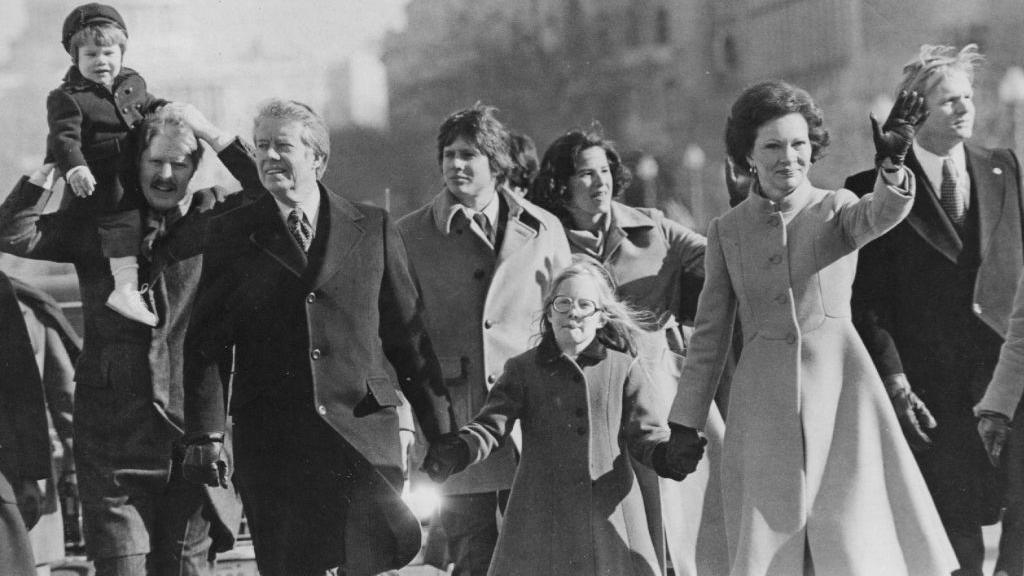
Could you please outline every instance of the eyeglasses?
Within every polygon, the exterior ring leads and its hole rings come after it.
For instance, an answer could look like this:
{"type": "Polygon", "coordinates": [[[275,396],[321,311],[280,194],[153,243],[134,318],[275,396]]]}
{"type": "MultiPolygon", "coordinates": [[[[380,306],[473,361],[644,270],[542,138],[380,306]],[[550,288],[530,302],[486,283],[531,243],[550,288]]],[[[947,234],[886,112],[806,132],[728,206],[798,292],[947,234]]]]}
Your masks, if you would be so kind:
{"type": "Polygon", "coordinates": [[[587,299],[577,299],[566,296],[556,296],[551,303],[551,307],[554,311],[565,314],[570,313],[574,306],[579,310],[581,317],[586,318],[593,315],[601,310],[594,301],[587,299]]]}

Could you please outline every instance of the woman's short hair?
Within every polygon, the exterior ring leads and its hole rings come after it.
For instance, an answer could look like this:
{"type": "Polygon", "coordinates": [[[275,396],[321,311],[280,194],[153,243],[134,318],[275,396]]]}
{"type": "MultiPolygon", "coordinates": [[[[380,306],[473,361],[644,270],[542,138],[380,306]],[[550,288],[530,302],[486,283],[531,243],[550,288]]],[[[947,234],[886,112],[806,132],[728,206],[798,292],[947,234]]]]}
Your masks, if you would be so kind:
{"type": "Polygon", "coordinates": [[[539,171],[527,196],[528,199],[556,215],[564,223],[572,223],[571,214],[569,210],[572,200],[569,188],[570,179],[576,174],[576,164],[580,155],[584,150],[594,147],[602,148],[605,152],[612,175],[613,183],[613,196],[618,195],[628,187],[631,180],[631,172],[622,162],[613,142],[603,137],[600,128],[595,127],[588,130],[574,129],[556,139],[546,151],[541,162],[539,171]]]}
{"type": "Polygon", "coordinates": [[[313,150],[315,155],[321,159],[321,163],[317,170],[317,179],[321,178],[326,171],[330,152],[330,141],[329,132],[325,122],[309,105],[297,101],[278,98],[272,98],[261,103],[254,119],[254,132],[264,120],[273,119],[298,122],[303,126],[301,140],[305,145],[313,150]]]}
{"type": "Polygon", "coordinates": [[[73,62],[78,63],[78,48],[90,45],[105,47],[117,45],[121,48],[122,54],[126,51],[127,35],[124,29],[114,23],[102,22],[87,25],[72,35],[68,42],[69,51],[72,57],[73,62]]]}
{"type": "Polygon", "coordinates": [[[830,140],[829,134],[824,125],[822,113],[807,91],[779,79],[760,83],[747,88],[733,105],[727,123],[725,136],[727,152],[736,165],[746,170],[750,169],[748,158],[752,150],[760,127],[771,121],[793,113],[798,113],[806,120],[811,147],[811,163],[817,161],[822,155],[830,140]]]}
{"type": "Polygon", "coordinates": [[[157,111],[147,115],[143,123],[138,140],[137,156],[141,161],[141,156],[149,146],[153,139],[160,136],[182,143],[189,151],[189,157],[193,165],[193,169],[197,170],[205,148],[199,142],[194,133],[181,115],[173,111],[170,107],[164,106],[157,111]]]}
{"type": "Polygon", "coordinates": [[[487,158],[492,175],[499,185],[507,182],[512,166],[509,143],[509,131],[495,116],[496,108],[478,102],[471,107],[450,114],[441,124],[437,137],[438,166],[442,166],[444,149],[460,137],[472,144],[487,158]]]}
{"type": "Polygon", "coordinates": [[[908,92],[915,91],[919,94],[925,95],[929,93],[933,87],[952,72],[956,71],[964,73],[973,85],[975,74],[984,60],[984,56],[979,52],[977,44],[968,44],[958,51],[954,46],[925,44],[921,46],[918,55],[907,63],[903,69],[903,77],[898,88],[897,93],[904,90],[908,92]]]}

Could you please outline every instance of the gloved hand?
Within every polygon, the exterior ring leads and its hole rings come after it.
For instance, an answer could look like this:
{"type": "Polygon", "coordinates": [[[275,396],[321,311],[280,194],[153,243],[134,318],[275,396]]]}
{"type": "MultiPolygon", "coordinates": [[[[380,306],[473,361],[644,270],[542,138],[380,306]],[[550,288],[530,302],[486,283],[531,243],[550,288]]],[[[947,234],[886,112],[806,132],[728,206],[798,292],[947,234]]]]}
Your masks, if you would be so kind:
{"type": "Polygon", "coordinates": [[[870,116],[873,138],[876,151],[876,165],[880,165],[885,159],[889,159],[894,167],[902,166],[905,158],[912,144],[916,130],[925,120],[928,115],[924,97],[915,92],[901,91],[881,129],[873,112],[870,116]]]}
{"type": "Polygon", "coordinates": [[[894,409],[908,443],[913,451],[920,452],[926,450],[931,446],[931,440],[924,429],[933,429],[937,426],[937,422],[923,402],[916,395],[911,389],[909,383],[904,374],[895,374],[885,378],[885,385],[894,409]]]}
{"type": "Polygon", "coordinates": [[[704,452],[704,448],[707,442],[706,438],[702,437],[696,429],[670,422],[671,434],[669,440],[656,446],[652,455],[652,467],[659,476],[680,481],[695,470],[704,452]]]}
{"type": "Polygon", "coordinates": [[[38,481],[31,479],[22,479],[14,486],[17,505],[20,513],[27,529],[31,530],[36,524],[41,517],[43,506],[43,493],[39,486],[38,481]]]}
{"type": "Polygon", "coordinates": [[[190,437],[186,437],[184,441],[185,449],[182,466],[182,471],[185,479],[196,484],[203,484],[213,487],[219,486],[224,488],[228,487],[228,478],[229,472],[227,463],[223,456],[223,433],[216,434],[206,434],[190,437]]]}
{"type": "Polygon", "coordinates": [[[729,203],[730,207],[734,207],[744,200],[750,193],[753,185],[753,181],[748,172],[741,171],[737,172],[735,164],[731,158],[727,156],[725,166],[725,177],[726,187],[730,198],[729,203]]]}
{"type": "Polygon", "coordinates": [[[1001,454],[1011,431],[1010,420],[1006,415],[999,413],[986,411],[981,413],[978,425],[978,431],[991,464],[995,467],[999,467],[1001,454]]]}
{"type": "Polygon", "coordinates": [[[470,448],[460,437],[458,432],[450,432],[442,435],[431,443],[423,463],[422,468],[434,482],[442,483],[452,475],[465,469],[469,464],[471,459],[470,448]]]}
{"type": "Polygon", "coordinates": [[[71,187],[75,195],[79,197],[86,197],[91,196],[95,188],[96,180],[87,166],[82,165],[71,169],[66,176],[66,181],[71,187]]]}

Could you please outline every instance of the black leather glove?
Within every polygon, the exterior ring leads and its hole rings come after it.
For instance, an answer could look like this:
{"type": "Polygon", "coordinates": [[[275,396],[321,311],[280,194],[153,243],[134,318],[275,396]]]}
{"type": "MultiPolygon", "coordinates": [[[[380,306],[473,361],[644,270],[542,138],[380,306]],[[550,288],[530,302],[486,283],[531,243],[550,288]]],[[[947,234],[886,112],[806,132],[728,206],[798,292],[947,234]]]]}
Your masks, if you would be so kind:
{"type": "Polygon", "coordinates": [[[933,429],[937,426],[937,422],[926,406],[911,389],[909,383],[901,373],[885,378],[886,388],[895,411],[906,438],[912,450],[919,452],[926,450],[931,446],[931,440],[924,429],[933,429]]]}
{"type": "Polygon", "coordinates": [[[671,434],[669,440],[656,446],[652,455],[652,467],[659,476],[678,481],[683,480],[686,476],[694,471],[703,455],[707,440],[703,437],[693,428],[670,422],[671,434]]]}
{"type": "Polygon", "coordinates": [[[213,487],[219,486],[224,488],[228,488],[228,478],[229,472],[227,463],[223,456],[223,434],[204,434],[186,438],[184,441],[185,449],[182,466],[182,471],[185,479],[196,484],[203,484],[213,487]]]}
{"type": "Polygon", "coordinates": [[[1011,432],[1010,419],[1004,414],[986,411],[981,413],[978,425],[978,431],[991,464],[995,467],[1000,467],[1000,456],[1011,432]]]}
{"type": "Polygon", "coordinates": [[[434,482],[442,483],[452,475],[463,470],[469,465],[471,458],[470,448],[460,437],[458,432],[451,432],[440,436],[430,444],[428,451],[423,463],[422,468],[434,482]]]}
{"type": "Polygon", "coordinates": [[[901,166],[912,144],[916,130],[924,121],[928,115],[924,97],[915,92],[901,91],[884,124],[880,127],[874,114],[870,115],[874,143],[876,151],[876,165],[880,165],[887,157],[894,166],[901,166]]]}

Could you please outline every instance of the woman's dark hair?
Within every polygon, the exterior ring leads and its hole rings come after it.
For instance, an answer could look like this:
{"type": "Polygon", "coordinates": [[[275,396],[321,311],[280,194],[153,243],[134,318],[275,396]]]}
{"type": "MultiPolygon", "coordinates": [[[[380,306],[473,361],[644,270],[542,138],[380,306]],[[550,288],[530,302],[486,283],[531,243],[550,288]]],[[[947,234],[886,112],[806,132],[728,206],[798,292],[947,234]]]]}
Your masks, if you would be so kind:
{"type": "Polygon", "coordinates": [[[807,91],[780,80],[761,82],[746,89],[733,105],[727,123],[725,139],[728,154],[736,165],[745,170],[751,169],[747,159],[753,148],[759,128],[766,123],[793,113],[797,113],[803,116],[808,126],[808,133],[811,145],[811,163],[817,161],[823,154],[830,141],[829,133],[824,126],[823,115],[807,91]]]}
{"type": "Polygon", "coordinates": [[[527,197],[531,201],[554,214],[567,226],[573,224],[569,209],[572,199],[569,190],[570,178],[575,175],[577,159],[584,150],[594,147],[600,147],[605,151],[613,179],[613,196],[618,195],[627,188],[631,180],[630,171],[623,163],[612,141],[605,139],[598,128],[585,131],[576,129],[571,131],[556,139],[546,151],[540,165],[540,170],[527,197]]]}
{"type": "Polygon", "coordinates": [[[532,138],[524,133],[510,130],[510,154],[512,165],[509,177],[510,186],[528,191],[539,169],[536,146],[532,138]]]}

